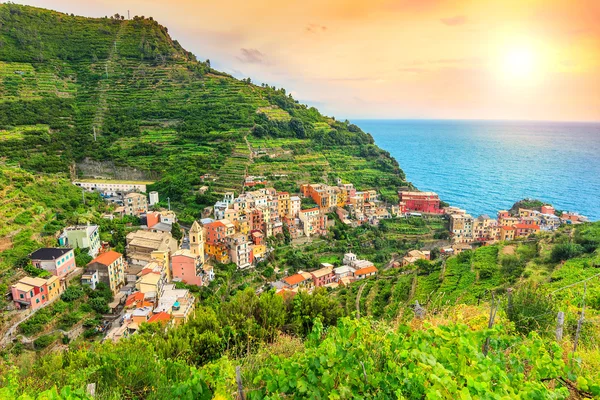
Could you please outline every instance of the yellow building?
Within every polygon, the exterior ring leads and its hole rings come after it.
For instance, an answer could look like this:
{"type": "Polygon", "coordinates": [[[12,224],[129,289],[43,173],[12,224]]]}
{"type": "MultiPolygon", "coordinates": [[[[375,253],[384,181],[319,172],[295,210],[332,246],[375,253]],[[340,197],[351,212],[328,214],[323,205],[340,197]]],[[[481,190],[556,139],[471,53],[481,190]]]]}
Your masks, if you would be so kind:
{"type": "Polygon", "coordinates": [[[211,244],[205,243],[205,251],[206,255],[210,257],[214,257],[217,262],[224,264],[229,264],[230,260],[229,254],[227,246],[223,243],[215,244],[211,244]]]}
{"type": "Polygon", "coordinates": [[[205,259],[205,237],[203,229],[197,221],[194,221],[190,229],[189,234],[189,241],[190,249],[193,254],[199,258],[200,263],[204,263],[205,259]]]}
{"type": "Polygon", "coordinates": [[[58,277],[53,275],[46,280],[46,282],[48,290],[48,301],[52,301],[57,298],[61,294],[60,281],[58,277]]]}
{"type": "Polygon", "coordinates": [[[277,195],[278,202],[277,206],[278,210],[278,214],[280,218],[288,217],[288,215],[290,208],[290,196],[288,192],[278,192],[277,195]]]}

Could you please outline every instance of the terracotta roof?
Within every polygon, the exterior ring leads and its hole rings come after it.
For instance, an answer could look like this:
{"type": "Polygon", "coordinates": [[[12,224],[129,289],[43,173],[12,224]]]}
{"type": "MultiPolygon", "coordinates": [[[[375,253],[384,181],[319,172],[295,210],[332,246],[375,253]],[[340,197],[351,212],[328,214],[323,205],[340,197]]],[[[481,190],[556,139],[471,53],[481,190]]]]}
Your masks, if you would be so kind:
{"type": "Polygon", "coordinates": [[[302,275],[298,274],[293,274],[295,275],[292,275],[283,279],[288,285],[294,285],[304,281],[305,279],[302,275]]]}
{"type": "Polygon", "coordinates": [[[87,264],[89,265],[93,263],[99,263],[107,266],[111,264],[117,260],[118,258],[122,257],[122,254],[114,251],[109,251],[104,253],[103,253],[98,256],[89,263],[87,264]]]}
{"type": "Polygon", "coordinates": [[[374,266],[370,266],[356,271],[354,274],[355,276],[359,275],[363,275],[373,273],[378,271],[376,267],[374,266]]]}
{"type": "Polygon", "coordinates": [[[521,224],[516,224],[513,226],[517,229],[528,229],[539,230],[539,226],[534,224],[528,225],[530,224],[525,224],[519,223],[521,224]]]}
{"type": "Polygon", "coordinates": [[[205,227],[210,228],[222,227],[226,227],[226,225],[219,220],[220,221],[215,221],[204,225],[205,227]]]}
{"type": "Polygon", "coordinates": [[[171,315],[166,312],[162,311],[158,313],[151,316],[147,323],[162,322],[167,322],[171,320],[171,315]]]}
{"type": "Polygon", "coordinates": [[[501,229],[506,230],[514,230],[515,228],[511,226],[502,226],[501,229]]]}
{"type": "Polygon", "coordinates": [[[145,297],[144,293],[140,292],[136,292],[128,296],[125,303],[125,307],[129,307],[134,305],[138,302],[143,302],[143,301],[145,297]]]}

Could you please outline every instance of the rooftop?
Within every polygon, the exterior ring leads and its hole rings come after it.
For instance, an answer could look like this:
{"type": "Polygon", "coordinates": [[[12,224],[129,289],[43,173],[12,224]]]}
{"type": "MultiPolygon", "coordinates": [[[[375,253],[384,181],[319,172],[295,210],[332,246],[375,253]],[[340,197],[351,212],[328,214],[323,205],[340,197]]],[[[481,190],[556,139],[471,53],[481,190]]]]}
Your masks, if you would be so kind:
{"type": "Polygon", "coordinates": [[[292,275],[283,279],[284,282],[291,286],[298,284],[304,281],[306,279],[300,274],[295,274],[293,275],[292,275]]]}
{"type": "Polygon", "coordinates": [[[375,273],[378,271],[376,267],[372,265],[371,266],[357,270],[354,274],[356,276],[367,275],[365,274],[375,273]]]}
{"type": "Polygon", "coordinates": [[[53,260],[60,257],[73,250],[70,248],[42,248],[35,251],[29,255],[29,258],[33,260],[53,260]]]}
{"type": "Polygon", "coordinates": [[[38,287],[47,284],[47,281],[44,279],[36,277],[23,277],[19,282],[27,285],[34,286],[38,287]]]}
{"type": "Polygon", "coordinates": [[[108,266],[115,262],[115,261],[121,257],[122,257],[122,254],[111,250],[111,251],[106,252],[101,254],[91,261],[88,265],[95,263],[97,263],[108,266]]]}
{"type": "Polygon", "coordinates": [[[147,323],[162,322],[167,322],[171,320],[171,315],[165,312],[161,311],[151,316],[147,323]]]}

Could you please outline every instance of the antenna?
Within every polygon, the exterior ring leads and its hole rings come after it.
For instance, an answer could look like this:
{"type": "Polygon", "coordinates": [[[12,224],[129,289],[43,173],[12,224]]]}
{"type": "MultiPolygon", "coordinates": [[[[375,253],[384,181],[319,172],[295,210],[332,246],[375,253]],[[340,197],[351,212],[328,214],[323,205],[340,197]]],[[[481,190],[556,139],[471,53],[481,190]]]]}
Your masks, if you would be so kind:
{"type": "Polygon", "coordinates": [[[169,197],[167,198],[168,202],[168,210],[170,211],[171,210],[170,207],[170,198],[169,197]]]}
{"type": "Polygon", "coordinates": [[[130,17],[130,12],[131,11],[127,10],[128,17],[127,18],[129,21],[130,17]]]}
{"type": "Polygon", "coordinates": [[[97,141],[96,130],[95,126],[93,127],[94,141],[97,141]]]}

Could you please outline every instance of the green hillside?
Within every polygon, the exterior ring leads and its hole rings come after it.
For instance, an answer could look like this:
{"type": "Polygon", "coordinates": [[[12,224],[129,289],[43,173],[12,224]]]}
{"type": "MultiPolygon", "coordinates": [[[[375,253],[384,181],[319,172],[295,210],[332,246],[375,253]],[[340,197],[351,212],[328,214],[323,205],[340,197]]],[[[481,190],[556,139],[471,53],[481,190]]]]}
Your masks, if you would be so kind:
{"type": "Polygon", "coordinates": [[[70,164],[87,159],[114,162],[117,166],[132,167],[159,181],[155,188],[170,199],[188,219],[222,192],[241,189],[244,174],[260,174],[271,178],[281,190],[296,188],[300,182],[317,181],[333,182],[338,177],[353,183],[359,188],[376,188],[392,199],[405,176],[396,161],[373,144],[373,139],[354,125],[323,116],[317,110],[298,103],[282,89],[254,85],[248,80],[238,80],[212,69],[209,61],[199,62],[170,37],[167,29],[150,18],[84,18],[26,6],[3,4],[0,8],[0,156],[18,162],[25,169],[44,172],[68,172],[70,164]],[[208,196],[196,198],[193,191],[202,184],[200,176],[207,173],[217,177],[214,182],[210,179],[208,196]]]}

